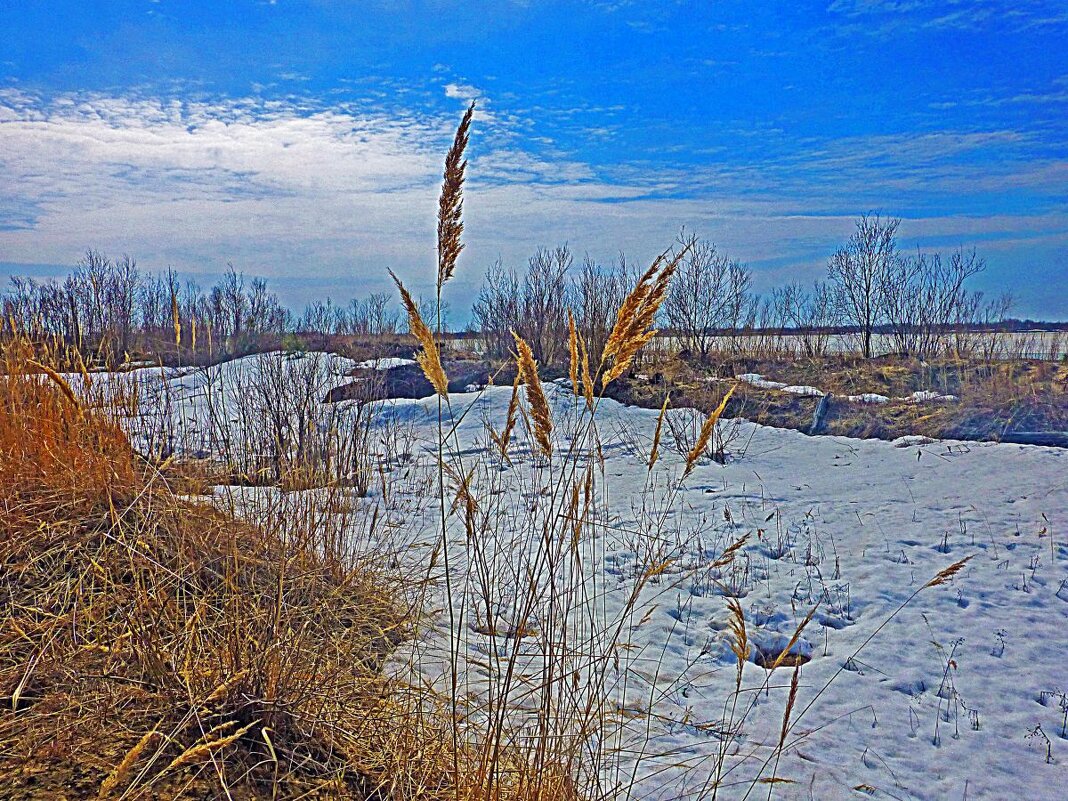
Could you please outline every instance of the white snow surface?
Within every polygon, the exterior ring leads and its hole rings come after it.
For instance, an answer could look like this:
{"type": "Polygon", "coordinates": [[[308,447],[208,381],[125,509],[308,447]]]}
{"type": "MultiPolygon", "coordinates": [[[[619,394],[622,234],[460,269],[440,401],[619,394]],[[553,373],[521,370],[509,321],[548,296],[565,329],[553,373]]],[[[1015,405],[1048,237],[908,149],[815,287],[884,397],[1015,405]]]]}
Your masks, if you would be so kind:
{"type": "Polygon", "coordinates": [[[805,396],[817,396],[821,397],[826,394],[821,390],[810,385],[794,385],[781,387],[783,392],[805,396]]]}
{"type": "Polygon", "coordinates": [[[847,401],[869,404],[884,404],[889,402],[889,397],[887,396],[875,393],[865,393],[863,394],[846,396],[847,401]]]}
{"type": "Polygon", "coordinates": [[[743,382],[757,387],[769,389],[782,389],[788,386],[784,383],[765,379],[762,375],[753,373],[736,375],[736,379],[743,382]]]}
{"type": "Polygon", "coordinates": [[[368,360],[361,362],[356,365],[357,369],[378,370],[389,370],[398,367],[412,365],[416,363],[413,359],[394,357],[385,357],[381,358],[368,360]]]}
{"type": "MultiPolygon", "coordinates": [[[[798,623],[818,601],[816,616],[793,650],[813,656],[802,670],[795,715],[843,668],[797,724],[775,775],[797,783],[776,785],[775,798],[983,799],[1057,799],[1068,781],[1068,749],[1059,694],[1068,689],[1068,452],[1052,448],[986,443],[940,442],[915,444],[819,436],[739,422],[744,450],[724,465],[703,463],[687,478],[676,504],[682,537],[664,585],[650,589],[650,618],[629,632],[631,642],[649,656],[649,665],[632,679],[654,697],[652,721],[641,714],[631,722],[638,732],[650,726],[650,751],[671,755],[638,763],[635,798],[697,798],[720,742],[703,725],[720,719],[734,682],[733,657],[728,648],[726,598],[701,578],[725,544],[746,533],[752,535],[739,558],[749,576],[741,599],[755,644],[785,644],[798,623]],[[964,570],[946,585],[928,588],[883,628],[854,660],[849,658],[901,603],[947,565],[971,556],[964,570]],[[1041,735],[1027,736],[1039,726],[1052,743],[1052,763],[1041,735]]],[[[610,515],[625,531],[648,475],[645,464],[624,439],[607,435],[620,427],[651,438],[658,412],[603,401],[599,409],[610,515]]],[[[779,668],[768,697],[760,697],[742,739],[728,748],[740,760],[717,797],[742,798],[778,742],[791,669],[779,668]]],[[[478,405],[459,427],[462,446],[472,452],[485,446],[481,419],[503,420],[511,389],[491,387],[479,396],[453,396],[455,415],[469,402],[478,405]]],[[[605,544],[604,561],[588,568],[616,575],[617,603],[631,587],[637,549],[622,536],[605,544]]],[[[396,411],[418,420],[431,433],[433,402],[397,402],[396,411]]],[[[671,452],[653,473],[662,480],[680,476],[681,457],[671,452]]],[[[554,387],[549,394],[559,417],[575,400],[554,387]]],[[[743,686],[759,686],[767,673],[748,663],[743,686]]],[[[469,643],[471,659],[485,658],[484,650],[469,643]]]]}
{"type": "MultiPolygon", "coordinates": [[[[735,376],[737,380],[759,388],[774,389],[793,394],[816,397],[828,394],[819,388],[809,385],[788,385],[784,383],[770,380],[759,374],[749,373],[735,376]]],[[[917,403],[940,402],[945,403],[958,401],[957,396],[931,391],[918,391],[900,399],[910,403],[917,403]]],[[[890,397],[875,393],[865,393],[845,396],[846,401],[870,404],[881,404],[890,402],[890,397]]]]}
{"type": "MultiPolygon", "coordinates": [[[[734,688],[735,666],[729,648],[726,585],[736,587],[755,645],[783,648],[800,620],[815,606],[815,616],[792,651],[812,657],[801,670],[793,727],[775,774],[792,782],[775,785],[775,799],[1051,799],[1063,798],[1068,781],[1068,740],[1063,731],[1068,679],[1068,451],[1055,448],[903,438],[894,442],[816,436],[739,421],[727,465],[703,462],[686,478],[664,515],[669,528],[658,533],[671,552],[671,565],[644,592],[642,610],[625,632],[637,665],[627,685],[648,703],[627,723],[638,740],[649,736],[646,758],[625,768],[636,772],[635,798],[698,798],[722,743],[713,733],[734,688]],[[905,600],[947,565],[967,557],[972,559],[948,584],[927,589],[876,634],[877,629],[905,600]],[[718,575],[711,564],[728,544],[748,533],[731,575],[718,575]]],[[[604,457],[602,496],[610,526],[583,569],[602,578],[611,590],[596,603],[618,609],[645,565],[636,540],[644,487],[652,486],[656,505],[682,473],[682,457],[665,443],[651,476],[637,443],[651,441],[659,412],[603,401],[596,412],[604,457]]],[[[770,776],[792,669],[779,667],[767,692],[744,694],[742,704],[755,703],[741,739],[727,744],[731,769],[717,798],[741,799],[755,778],[770,776]]],[[[118,376],[167,389],[181,425],[201,431],[210,376],[260,370],[255,356],[205,371],[145,369],[118,376]]],[[[451,396],[454,418],[470,407],[456,431],[465,460],[487,450],[485,420],[501,427],[512,388],[490,386],[480,393],[451,396]]],[[[384,403],[378,426],[409,424],[415,435],[414,464],[431,469],[436,431],[436,399],[384,403]]],[[[398,551],[420,559],[440,537],[432,498],[398,489],[388,502],[416,509],[413,538],[397,545],[398,551]]],[[[520,425],[510,467],[503,467],[506,507],[521,508],[522,475],[537,473],[520,425]]],[[[581,403],[564,388],[546,384],[559,433],[581,403]]],[[[491,638],[474,630],[471,622],[461,645],[471,665],[486,659],[491,638]]],[[[324,387],[338,385],[353,364],[331,356],[322,363],[324,387]]],[[[761,686],[767,672],[751,662],[745,666],[743,688],[761,686]]],[[[453,532],[453,548],[464,549],[463,529],[453,532]]],[[[386,503],[374,492],[359,503],[386,503]]],[[[465,562],[453,563],[462,584],[465,562]]],[[[767,797],[764,784],[747,797],[767,797]]]]}

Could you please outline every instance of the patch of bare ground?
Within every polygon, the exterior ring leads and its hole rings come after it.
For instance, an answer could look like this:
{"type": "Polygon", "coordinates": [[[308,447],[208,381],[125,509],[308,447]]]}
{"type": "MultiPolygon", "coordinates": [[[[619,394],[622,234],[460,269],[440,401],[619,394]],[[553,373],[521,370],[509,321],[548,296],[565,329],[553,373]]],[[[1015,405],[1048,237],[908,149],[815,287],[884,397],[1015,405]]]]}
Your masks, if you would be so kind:
{"type": "MultiPolygon", "coordinates": [[[[674,357],[649,358],[643,367],[609,388],[609,396],[626,403],[658,409],[668,391],[674,407],[689,406],[708,411],[720,401],[726,382],[741,374],[754,373],[788,385],[812,386],[833,395],[819,433],[864,438],[893,439],[908,435],[967,440],[1000,440],[1018,432],[1068,432],[1068,363],[1032,360],[994,361],[949,360],[932,362],[889,356],[867,359],[842,355],[817,358],[725,358],[701,364],[674,357]],[[916,402],[908,398],[915,392],[931,392],[956,398],[947,402],[916,402]],[[878,404],[847,400],[849,396],[868,393],[886,396],[890,401],[878,404]]],[[[724,417],[742,417],[765,425],[809,431],[820,399],[742,383],[729,401],[724,417]]]]}

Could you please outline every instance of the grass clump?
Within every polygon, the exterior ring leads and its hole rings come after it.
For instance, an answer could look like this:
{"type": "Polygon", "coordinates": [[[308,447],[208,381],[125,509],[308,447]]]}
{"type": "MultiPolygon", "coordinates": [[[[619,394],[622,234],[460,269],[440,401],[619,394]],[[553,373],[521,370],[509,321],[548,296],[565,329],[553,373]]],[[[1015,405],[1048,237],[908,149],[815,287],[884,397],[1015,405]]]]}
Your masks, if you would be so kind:
{"type": "MultiPolygon", "coordinates": [[[[349,550],[335,517],[317,512],[308,493],[273,493],[252,522],[176,494],[164,471],[137,458],[117,423],[100,410],[83,410],[60,374],[35,368],[26,343],[13,343],[4,352],[0,385],[0,612],[0,767],[9,797],[140,798],[464,798],[485,795],[474,746],[452,737],[453,721],[438,695],[386,675],[381,668],[396,644],[412,632],[416,612],[397,578],[349,550]]],[[[522,798],[528,789],[521,764],[505,753],[493,798],[522,798]]]]}

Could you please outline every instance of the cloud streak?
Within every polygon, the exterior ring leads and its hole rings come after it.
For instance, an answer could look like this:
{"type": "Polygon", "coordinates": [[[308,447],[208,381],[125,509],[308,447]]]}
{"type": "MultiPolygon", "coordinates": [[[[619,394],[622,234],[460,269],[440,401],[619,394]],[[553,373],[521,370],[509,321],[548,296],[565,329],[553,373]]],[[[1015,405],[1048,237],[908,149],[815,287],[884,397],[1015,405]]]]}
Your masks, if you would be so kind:
{"type": "MultiPolygon", "coordinates": [[[[304,275],[316,294],[332,283],[343,292],[386,287],[386,267],[393,267],[417,287],[430,282],[437,183],[456,114],[386,110],[368,103],[323,104],[309,98],[185,100],[128,94],[70,93],[47,98],[9,89],[0,93],[0,246],[3,262],[70,263],[88,246],[132,254],[152,269],[171,264],[183,271],[216,274],[228,259],[249,272],[275,277],[304,275]]],[[[487,118],[473,140],[467,209],[469,245],[456,284],[466,298],[497,255],[516,262],[536,247],[566,241],[605,260],[622,248],[641,261],[668,244],[682,224],[716,240],[771,279],[789,267],[797,277],[821,273],[827,252],[850,230],[850,219],[861,210],[893,202],[888,211],[907,215],[906,235],[948,242],[1016,240],[1041,234],[1053,248],[1068,240],[1068,218],[1059,189],[1068,173],[1064,161],[1037,158],[1029,136],[1011,131],[954,132],[785,142],[762,159],[739,159],[728,154],[699,167],[641,161],[599,167],[525,142],[532,117],[515,111],[487,118]],[[1017,214],[996,213],[995,198],[1009,187],[1043,199],[1017,214]],[[983,213],[949,215],[934,199],[949,191],[983,213]],[[899,208],[904,198],[917,212],[899,208]]]]}

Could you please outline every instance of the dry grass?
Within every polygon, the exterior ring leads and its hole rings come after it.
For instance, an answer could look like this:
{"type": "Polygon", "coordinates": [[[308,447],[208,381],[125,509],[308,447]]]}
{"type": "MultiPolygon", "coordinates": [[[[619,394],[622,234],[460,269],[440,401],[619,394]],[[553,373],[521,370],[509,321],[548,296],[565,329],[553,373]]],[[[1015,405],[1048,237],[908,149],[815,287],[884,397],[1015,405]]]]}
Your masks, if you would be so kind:
{"type": "Polygon", "coordinates": [[[8,778],[4,797],[209,798],[567,798],[563,781],[532,783],[515,754],[503,749],[491,788],[480,771],[480,750],[465,738],[454,749],[454,722],[437,694],[383,676],[379,668],[396,643],[411,633],[416,611],[406,600],[398,578],[351,557],[329,516],[304,506],[304,493],[284,496],[254,524],[176,495],[165,474],[135,458],[120,428],[99,411],[82,412],[58,382],[33,368],[27,344],[7,347],[0,386],[0,524],[6,535],[0,547],[0,772],[8,778]]]}

